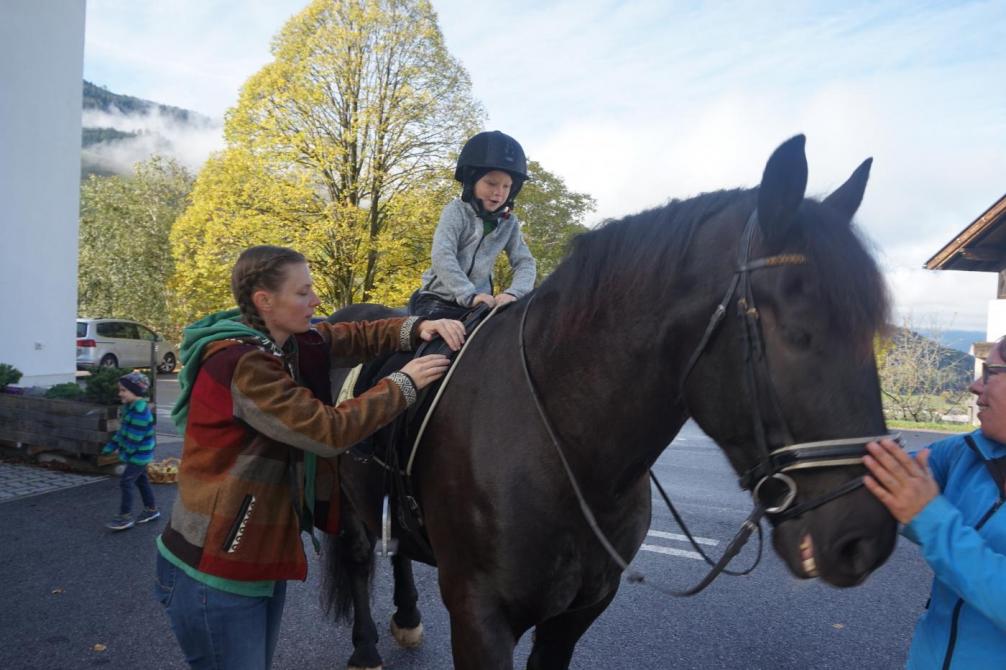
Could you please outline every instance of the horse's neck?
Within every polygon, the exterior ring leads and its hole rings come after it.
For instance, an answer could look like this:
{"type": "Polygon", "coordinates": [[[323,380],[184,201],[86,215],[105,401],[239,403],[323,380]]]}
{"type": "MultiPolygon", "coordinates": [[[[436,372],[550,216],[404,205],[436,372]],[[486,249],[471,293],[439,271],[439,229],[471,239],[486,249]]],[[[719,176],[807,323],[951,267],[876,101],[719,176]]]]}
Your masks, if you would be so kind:
{"type": "Polygon", "coordinates": [[[574,333],[564,333],[560,342],[555,340],[557,328],[550,328],[545,317],[529,330],[526,344],[532,372],[542,397],[543,403],[565,449],[572,452],[573,458],[603,468],[609,481],[627,483],[645,472],[678,431],[688,415],[676,392],[677,377],[666,356],[655,344],[659,335],[653,322],[648,329],[647,319],[637,319],[631,329],[603,309],[601,318],[574,333]]]}

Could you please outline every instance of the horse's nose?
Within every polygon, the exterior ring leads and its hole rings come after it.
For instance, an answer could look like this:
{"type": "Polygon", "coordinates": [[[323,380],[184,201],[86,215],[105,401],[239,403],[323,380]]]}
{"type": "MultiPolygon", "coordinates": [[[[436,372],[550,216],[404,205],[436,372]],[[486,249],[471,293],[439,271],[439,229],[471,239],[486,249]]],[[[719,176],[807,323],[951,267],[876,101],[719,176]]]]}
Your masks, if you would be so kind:
{"type": "Polygon", "coordinates": [[[843,538],[836,546],[836,555],[839,560],[840,568],[854,583],[858,583],[885,561],[889,552],[885,547],[886,543],[879,542],[878,538],[870,536],[855,535],[843,538]]]}

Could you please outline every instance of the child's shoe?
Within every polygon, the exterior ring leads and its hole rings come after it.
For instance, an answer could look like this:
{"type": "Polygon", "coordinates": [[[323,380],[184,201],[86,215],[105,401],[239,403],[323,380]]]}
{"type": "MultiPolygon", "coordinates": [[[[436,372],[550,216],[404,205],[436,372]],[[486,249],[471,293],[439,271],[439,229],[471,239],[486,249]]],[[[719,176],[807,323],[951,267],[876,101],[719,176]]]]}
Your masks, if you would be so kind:
{"type": "Polygon", "coordinates": [[[154,509],[144,508],[137,518],[135,523],[142,524],[155,520],[161,516],[160,511],[155,508],[154,509]]]}
{"type": "Polygon", "coordinates": [[[105,524],[106,527],[114,531],[119,531],[128,529],[134,526],[134,521],[131,515],[127,514],[120,514],[113,517],[111,521],[105,524]]]}

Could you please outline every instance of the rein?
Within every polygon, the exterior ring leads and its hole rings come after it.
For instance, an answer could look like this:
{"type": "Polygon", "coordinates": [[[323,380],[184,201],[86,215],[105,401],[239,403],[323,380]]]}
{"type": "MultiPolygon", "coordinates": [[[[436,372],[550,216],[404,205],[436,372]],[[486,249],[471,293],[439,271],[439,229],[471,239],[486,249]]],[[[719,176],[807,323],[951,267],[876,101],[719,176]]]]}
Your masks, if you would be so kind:
{"type": "Polygon", "coordinates": [[[753,405],[752,420],[760,461],[740,478],[741,487],[752,492],[754,508],[715,564],[699,546],[652,471],[650,477],[670,511],[692,545],[712,569],[697,585],[685,590],[671,590],[646,581],[643,574],[632,569],[619,554],[600,527],[584,496],[542,403],[528,366],[524,334],[527,316],[535,295],[531,294],[524,306],[519,326],[518,341],[523,372],[538,414],[559,457],[587,524],[609,556],[633,583],[644,583],[663,594],[678,597],[695,595],[704,589],[721,573],[736,575],[748,574],[759,564],[762,555],[763,537],[760,521],[766,514],[782,522],[814,509],[863,486],[863,477],[856,477],[833,491],[795,506],[798,484],[785,472],[800,469],[832,467],[860,464],[867,443],[884,438],[900,439],[891,435],[837,439],[813,442],[794,443],[769,377],[750,275],[755,270],[806,264],[808,259],[802,254],[782,254],[749,260],[751,243],[757,223],[757,209],[748,218],[739,246],[737,268],[723,298],[714,311],[699,343],[686,365],[679,389],[679,398],[685,401],[684,384],[722,322],[735,293],[739,293],[736,313],[744,322],[745,362],[745,385],[753,405]],[[771,409],[780,420],[786,445],[770,451],[765,418],[758,389],[760,381],[767,387],[771,409]],[[752,565],[743,571],[733,572],[726,567],[741,550],[756,529],[759,539],[757,555],[752,565]],[[786,488],[781,496],[771,494],[768,488],[781,483],[786,488]]]}

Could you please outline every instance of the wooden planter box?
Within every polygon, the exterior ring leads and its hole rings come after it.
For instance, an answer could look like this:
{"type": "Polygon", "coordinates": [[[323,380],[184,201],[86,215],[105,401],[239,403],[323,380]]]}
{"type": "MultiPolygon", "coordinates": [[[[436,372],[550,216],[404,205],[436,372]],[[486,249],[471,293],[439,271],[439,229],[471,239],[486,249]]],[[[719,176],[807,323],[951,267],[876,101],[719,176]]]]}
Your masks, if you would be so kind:
{"type": "Polygon", "coordinates": [[[34,457],[43,452],[58,451],[100,466],[117,463],[117,455],[102,456],[100,452],[117,430],[119,405],[101,405],[77,401],[48,399],[40,397],[0,393],[0,441],[17,448],[26,455],[34,457]]]}

